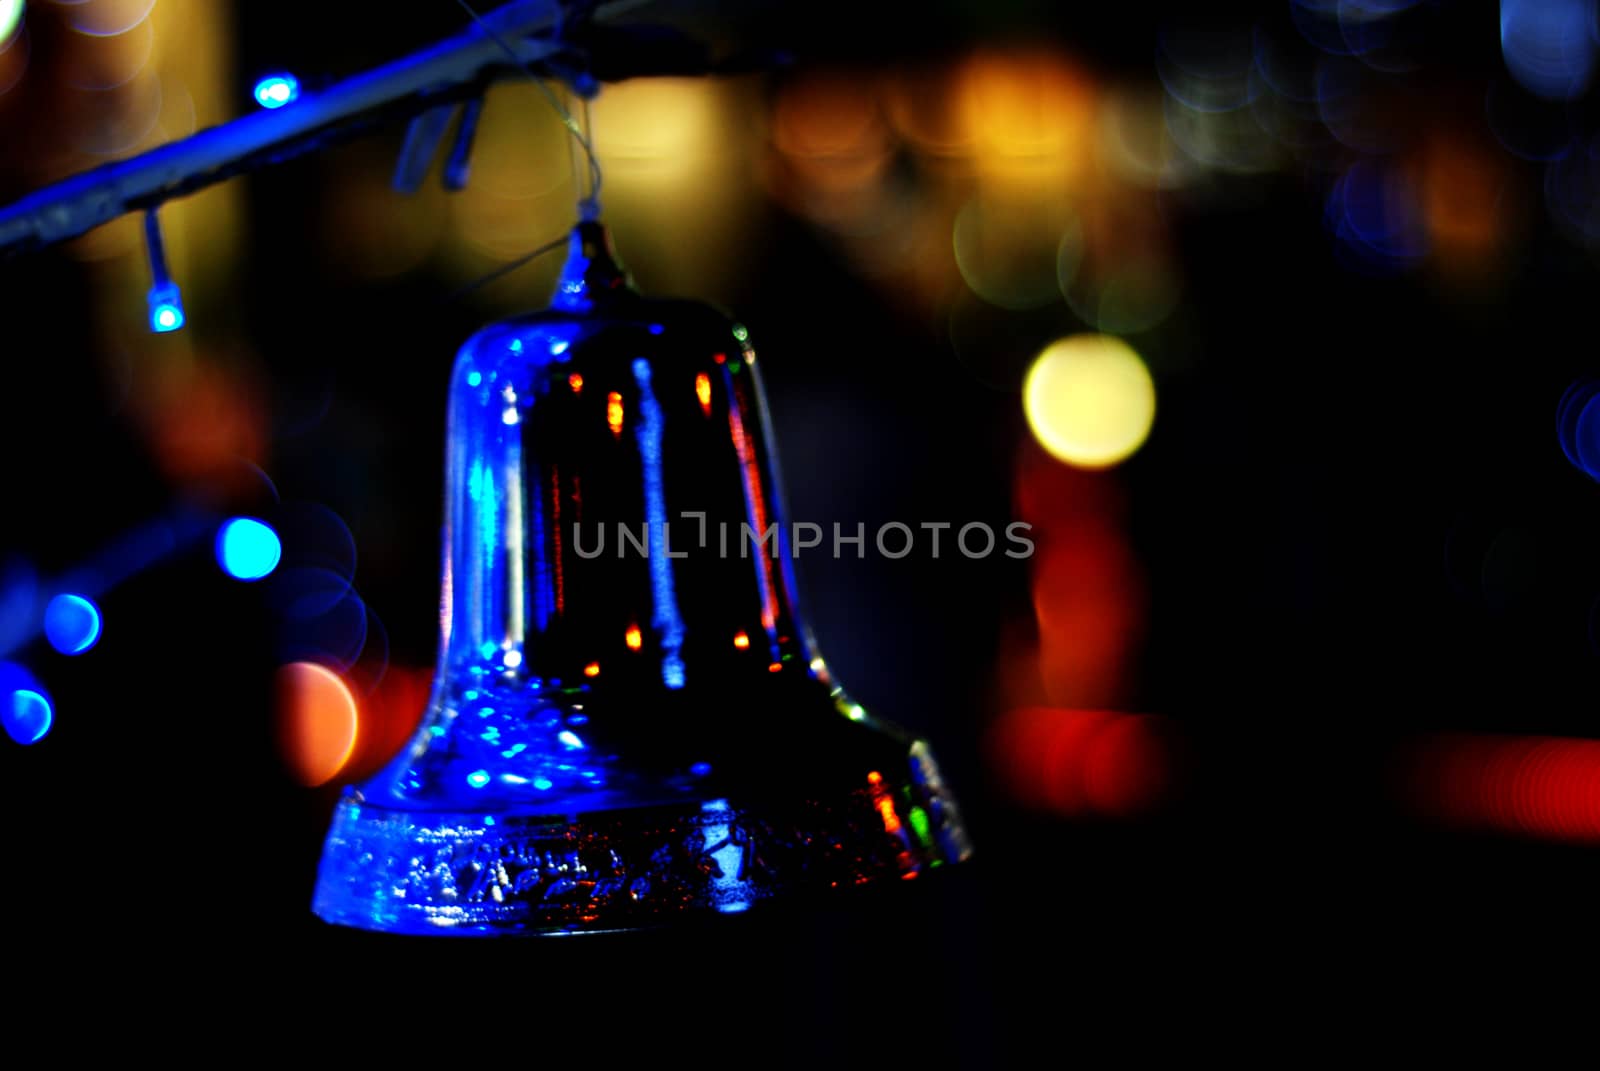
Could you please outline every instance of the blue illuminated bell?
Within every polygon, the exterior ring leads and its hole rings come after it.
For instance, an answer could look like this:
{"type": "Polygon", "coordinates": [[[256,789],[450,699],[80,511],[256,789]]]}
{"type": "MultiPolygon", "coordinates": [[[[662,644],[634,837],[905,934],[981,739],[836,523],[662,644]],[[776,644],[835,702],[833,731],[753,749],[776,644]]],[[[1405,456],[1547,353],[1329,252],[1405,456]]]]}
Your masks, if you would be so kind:
{"type": "Polygon", "coordinates": [[[702,303],[645,299],[613,260],[601,225],[585,222],[574,230],[569,258],[549,309],[485,327],[462,347],[452,376],[449,416],[441,648],[433,692],[416,737],[383,771],[342,797],[324,848],[314,906],[324,920],[369,929],[414,933],[534,933],[612,930],[758,906],[770,898],[909,877],[967,856],[961,821],[925,744],[869,716],[834,684],[798,618],[755,354],[743,329],[702,303]]]}

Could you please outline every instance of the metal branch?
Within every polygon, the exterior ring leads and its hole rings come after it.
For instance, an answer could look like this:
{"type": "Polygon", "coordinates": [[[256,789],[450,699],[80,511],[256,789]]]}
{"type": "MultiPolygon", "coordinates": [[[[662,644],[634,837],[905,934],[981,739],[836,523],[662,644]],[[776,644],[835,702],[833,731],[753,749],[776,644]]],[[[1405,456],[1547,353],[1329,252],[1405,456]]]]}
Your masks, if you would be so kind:
{"type": "MultiPolygon", "coordinates": [[[[284,161],[355,135],[383,121],[408,118],[481,95],[488,84],[506,77],[527,76],[495,38],[505,41],[523,67],[566,78],[587,66],[580,47],[562,31],[563,6],[555,0],[518,0],[491,12],[458,36],[322,90],[306,93],[285,108],[256,112],[128,159],[83,172],[32,194],[0,211],[0,256],[41,248],[76,237],[126,213],[154,208],[165,201],[273,163],[284,161]]],[[[608,56],[607,78],[661,73],[687,73],[682,49],[620,48],[626,57],[620,68],[616,56],[608,56]]],[[[648,0],[613,0],[595,7],[592,17],[600,23],[643,5],[648,0]]],[[[606,35],[608,45],[627,41],[614,30],[606,35]]]]}

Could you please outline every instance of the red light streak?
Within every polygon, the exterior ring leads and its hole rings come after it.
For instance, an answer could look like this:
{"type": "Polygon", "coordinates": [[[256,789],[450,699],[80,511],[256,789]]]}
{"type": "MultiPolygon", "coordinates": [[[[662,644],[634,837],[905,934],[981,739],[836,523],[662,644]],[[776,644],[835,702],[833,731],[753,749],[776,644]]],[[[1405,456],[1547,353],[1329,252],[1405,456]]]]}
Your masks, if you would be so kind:
{"type": "MultiPolygon", "coordinates": [[[[761,475],[741,415],[745,400],[743,394],[730,388],[729,420],[731,433],[744,485],[747,510],[753,527],[758,536],[767,530],[767,519],[761,475]]],[[[762,601],[761,622],[771,638],[775,628],[776,606],[771,556],[761,548],[756,548],[757,577],[762,601]]]]}

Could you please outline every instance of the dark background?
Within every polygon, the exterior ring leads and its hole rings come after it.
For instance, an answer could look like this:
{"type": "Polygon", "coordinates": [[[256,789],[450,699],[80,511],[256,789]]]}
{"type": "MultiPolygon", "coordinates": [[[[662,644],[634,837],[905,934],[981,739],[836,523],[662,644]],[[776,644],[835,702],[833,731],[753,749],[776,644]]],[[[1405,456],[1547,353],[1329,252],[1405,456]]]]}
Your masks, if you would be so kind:
{"type": "MultiPolygon", "coordinates": [[[[209,1004],[288,985],[332,1021],[344,1000],[386,1004],[373,1031],[474,1020],[479,1008],[525,1007],[528,1029],[610,1019],[621,1043],[759,1062],[886,1053],[985,1064],[1065,1058],[1091,1038],[1139,1049],[1184,1044],[1171,1023],[1196,1013],[1225,1034],[1252,1034],[1304,1007],[1448,1004],[1456,991],[1510,987],[1593,952],[1594,848],[1500,834],[1442,831],[1405,816],[1388,777],[1397,741],[1423,731],[1595,736],[1600,490],[1561,453],[1554,415],[1566,385],[1593,369],[1594,255],[1545,221],[1535,163],[1512,159],[1534,198],[1493,286],[1453,293],[1415,272],[1352,268],[1324,226],[1323,187],[1308,169],[1218,178],[1205,195],[1161,201],[1186,284],[1177,328],[1151,344],[1161,403],[1148,446],[1115,472],[1149,601],[1123,709],[1165,715],[1182,736],[1183,775],[1163,809],[1136,821],[1069,821],[1023,810],[986,758],[986,732],[1005,705],[1000,649],[1030,618],[1028,568],[1014,561],[806,559],[803,604],[831,666],[865,704],[931,738],[968,815],[978,856],[935,881],[671,932],[554,942],[452,943],[366,937],[327,929],[307,909],[333,787],[305,790],[284,776],[271,742],[275,627],[261,591],[219,576],[204,535],[103,595],[108,633],[91,655],[69,662],[37,641],[16,651],[52,688],[58,722],[40,746],[0,748],[5,962],[49,965],[47,994],[80,979],[105,982],[124,1006],[166,1005],[144,982],[152,968],[209,1004]],[[665,1009],[671,1022],[629,1039],[628,1023],[665,1009]]],[[[244,179],[243,213],[253,240],[208,328],[191,308],[191,330],[248,337],[271,418],[271,478],[283,498],[321,503],[345,518],[362,554],[358,582],[398,666],[432,660],[445,381],[454,347],[486,317],[427,268],[373,283],[319,263],[319,189],[337,153],[244,179]]],[[[726,295],[761,346],[793,517],[873,525],[892,518],[1009,521],[1014,463],[1028,433],[1015,392],[978,385],[950,351],[944,323],[883,299],[808,221],[772,205],[759,250],[726,295]]],[[[55,250],[0,265],[7,378],[0,442],[4,553],[56,576],[149,517],[183,507],[246,509],[265,500],[259,486],[179,487],[113,400],[93,316],[106,316],[83,264],[55,250]]],[[[1159,5],[821,5],[766,5],[722,36],[755,48],[780,43],[805,64],[863,72],[1016,39],[1047,40],[1110,77],[1151,80],[1156,34],[1177,15],[1203,23],[1282,19],[1284,4],[1167,11],[1159,5]]],[[[461,25],[460,11],[440,4],[240,5],[232,42],[241,78],[276,63],[335,76],[402,52],[461,25]]],[[[1434,5],[1406,86],[1474,100],[1502,72],[1492,4],[1434,5]]],[[[11,127],[6,154],[28,154],[31,135],[11,127]]]]}

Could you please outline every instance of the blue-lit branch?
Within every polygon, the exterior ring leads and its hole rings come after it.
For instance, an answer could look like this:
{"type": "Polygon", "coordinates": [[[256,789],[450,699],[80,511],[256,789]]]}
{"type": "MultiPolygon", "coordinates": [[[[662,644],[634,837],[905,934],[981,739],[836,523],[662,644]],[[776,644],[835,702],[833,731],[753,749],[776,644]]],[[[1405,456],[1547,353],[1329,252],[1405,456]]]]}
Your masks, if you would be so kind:
{"type": "MultiPolygon", "coordinates": [[[[0,256],[41,248],[79,236],[128,212],[153,209],[167,200],[270,164],[287,160],[354,135],[382,121],[408,118],[479,97],[490,82],[526,74],[511,62],[508,48],[525,68],[564,79],[589,68],[588,58],[559,34],[564,8],[557,0],[519,0],[490,12],[460,35],[317,92],[303,91],[283,106],[259,111],[125,160],[82,173],[38,191],[0,211],[0,256]]],[[[605,76],[612,79],[657,73],[688,73],[681,52],[629,46],[628,35],[612,29],[605,40],[621,54],[607,57],[605,76]]],[[[592,19],[601,23],[643,5],[648,0],[613,0],[594,9],[592,19]]],[[[453,159],[454,178],[459,182],[464,163],[453,159]]]]}

